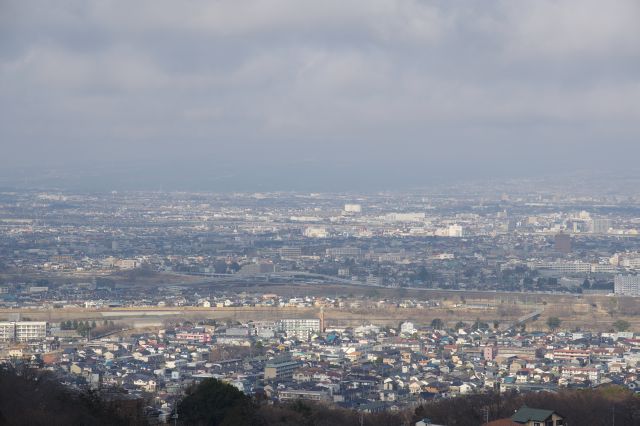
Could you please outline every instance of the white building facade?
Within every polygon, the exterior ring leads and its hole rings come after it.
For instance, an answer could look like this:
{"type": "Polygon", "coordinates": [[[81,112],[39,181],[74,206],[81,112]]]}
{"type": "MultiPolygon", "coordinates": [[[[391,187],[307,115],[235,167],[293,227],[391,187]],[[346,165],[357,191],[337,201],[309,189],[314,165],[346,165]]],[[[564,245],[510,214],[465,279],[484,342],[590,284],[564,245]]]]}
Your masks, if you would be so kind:
{"type": "Polygon", "coordinates": [[[41,321],[14,321],[10,322],[0,322],[0,341],[12,341],[23,342],[42,339],[46,337],[47,329],[47,322],[41,321]]]}
{"type": "Polygon", "coordinates": [[[636,296],[640,296],[640,275],[622,275],[620,274],[615,276],[614,281],[614,293],[617,295],[636,296]]]}

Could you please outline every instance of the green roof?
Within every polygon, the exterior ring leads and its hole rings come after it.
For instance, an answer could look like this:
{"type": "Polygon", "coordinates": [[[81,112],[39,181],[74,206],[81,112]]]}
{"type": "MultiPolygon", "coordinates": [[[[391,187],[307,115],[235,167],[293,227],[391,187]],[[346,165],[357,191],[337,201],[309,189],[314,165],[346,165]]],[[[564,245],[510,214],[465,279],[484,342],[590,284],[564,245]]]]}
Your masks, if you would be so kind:
{"type": "Polygon", "coordinates": [[[554,412],[553,410],[537,409],[532,408],[523,406],[511,417],[511,420],[518,423],[526,423],[530,421],[534,421],[543,422],[551,417],[554,412]]]}

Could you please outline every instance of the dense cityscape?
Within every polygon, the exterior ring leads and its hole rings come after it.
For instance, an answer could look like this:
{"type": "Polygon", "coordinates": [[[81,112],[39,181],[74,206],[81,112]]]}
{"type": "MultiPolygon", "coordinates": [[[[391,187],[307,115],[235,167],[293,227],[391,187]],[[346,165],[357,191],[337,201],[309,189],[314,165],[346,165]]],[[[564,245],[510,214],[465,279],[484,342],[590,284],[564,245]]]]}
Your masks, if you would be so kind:
{"type": "Polygon", "coordinates": [[[536,392],[618,385],[640,393],[637,365],[640,360],[640,309],[634,296],[640,295],[639,199],[612,195],[588,197],[559,193],[485,195],[471,192],[378,193],[374,194],[277,193],[234,194],[137,192],[83,193],[5,190],[0,195],[0,316],[0,357],[5,363],[30,365],[53,372],[65,386],[116,395],[140,406],[148,423],[170,422],[188,388],[208,378],[220,379],[246,394],[281,403],[304,400],[367,413],[404,412],[429,401],[477,393],[536,392]]]}

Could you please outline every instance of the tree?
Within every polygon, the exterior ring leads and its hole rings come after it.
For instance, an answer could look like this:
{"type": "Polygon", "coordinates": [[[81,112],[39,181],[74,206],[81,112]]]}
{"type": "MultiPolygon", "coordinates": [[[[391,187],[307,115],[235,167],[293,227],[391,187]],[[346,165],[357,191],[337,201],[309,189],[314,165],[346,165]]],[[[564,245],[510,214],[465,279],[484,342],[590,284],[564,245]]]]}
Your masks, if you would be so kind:
{"type": "Polygon", "coordinates": [[[480,318],[477,318],[475,322],[474,321],[473,329],[478,330],[485,330],[489,329],[489,327],[488,323],[481,321],[480,318]]]}
{"type": "Polygon", "coordinates": [[[467,324],[461,321],[457,322],[454,327],[456,329],[454,330],[464,329],[467,325],[467,324]]]}
{"type": "Polygon", "coordinates": [[[434,318],[431,323],[431,327],[435,329],[442,329],[444,325],[443,321],[439,318],[434,318]]]}
{"type": "Polygon", "coordinates": [[[218,261],[214,263],[214,267],[215,273],[221,274],[223,273],[227,273],[227,266],[226,262],[222,261],[218,261]]]}
{"type": "Polygon", "coordinates": [[[241,268],[238,262],[234,261],[229,265],[228,269],[232,272],[230,273],[235,273],[239,271],[241,268]]]}
{"type": "Polygon", "coordinates": [[[188,390],[187,395],[179,404],[178,409],[179,418],[186,424],[193,425],[250,425],[255,409],[249,397],[233,386],[215,379],[206,379],[198,385],[188,390]]]}
{"type": "Polygon", "coordinates": [[[95,319],[93,322],[92,320],[91,327],[93,329],[95,329],[97,326],[95,319]]]}
{"type": "Polygon", "coordinates": [[[623,331],[627,331],[630,327],[631,326],[629,322],[625,320],[621,320],[621,319],[613,323],[613,327],[618,331],[623,332],[623,331]]]}
{"type": "Polygon", "coordinates": [[[429,280],[430,276],[429,272],[428,271],[423,265],[419,270],[417,274],[417,278],[419,281],[426,282],[429,280]]]}
{"type": "Polygon", "coordinates": [[[549,329],[553,331],[557,329],[560,325],[561,324],[561,320],[557,317],[549,317],[546,322],[549,329]]]}
{"type": "Polygon", "coordinates": [[[613,411],[616,417],[615,424],[628,426],[637,425],[637,414],[640,409],[640,399],[634,396],[633,392],[619,386],[609,386],[604,388],[575,390],[561,390],[556,393],[548,392],[530,392],[526,393],[510,392],[502,394],[491,393],[466,395],[454,398],[442,398],[416,408],[414,422],[428,416],[434,423],[461,426],[476,426],[484,423],[485,409],[489,410],[489,419],[495,419],[509,417],[518,409],[524,405],[533,408],[542,408],[560,412],[565,418],[568,425],[611,425],[613,411]]]}
{"type": "Polygon", "coordinates": [[[101,399],[99,395],[95,393],[76,390],[65,386],[60,383],[59,377],[49,372],[36,370],[25,365],[14,367],[8,364],[0,365],[0,424],[5,425],[29,424],[34,426],[55,425],[94,425],[99,426],[114,425],[143,425],[147,424],[142,411],[144,406],[135,402],[127,401],[126,406],[121,405],[115,400],[109,401],[101,399]]]}

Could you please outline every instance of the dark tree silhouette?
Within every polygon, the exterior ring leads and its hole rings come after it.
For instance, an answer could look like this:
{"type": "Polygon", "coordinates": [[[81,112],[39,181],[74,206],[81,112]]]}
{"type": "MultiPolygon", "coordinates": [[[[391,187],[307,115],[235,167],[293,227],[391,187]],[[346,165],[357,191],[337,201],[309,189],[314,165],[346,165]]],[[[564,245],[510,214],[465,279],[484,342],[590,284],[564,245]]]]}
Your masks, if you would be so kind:
{"type": "Polygon", "coordinates": [[[206,379],[198,385],[189,390],[186,397],[181,401],[178,407],[178,417],[184,424],[216,426],[221,425],[251,425],[255,409],[250,398],[234,387],[216,379],[206,379]]]}
{"type": "Polygon", "coordinates": [[[14,368],[10,365],[2,365],[0,369],[0,424],[15,426],[86,425],[146,425],[138,406],[131,412],[124,413],[115,403],[108,403],[101,399],[99,394],[70,390],[64,387],[52,373],[37,371],[27,367],[14,368]]]}

